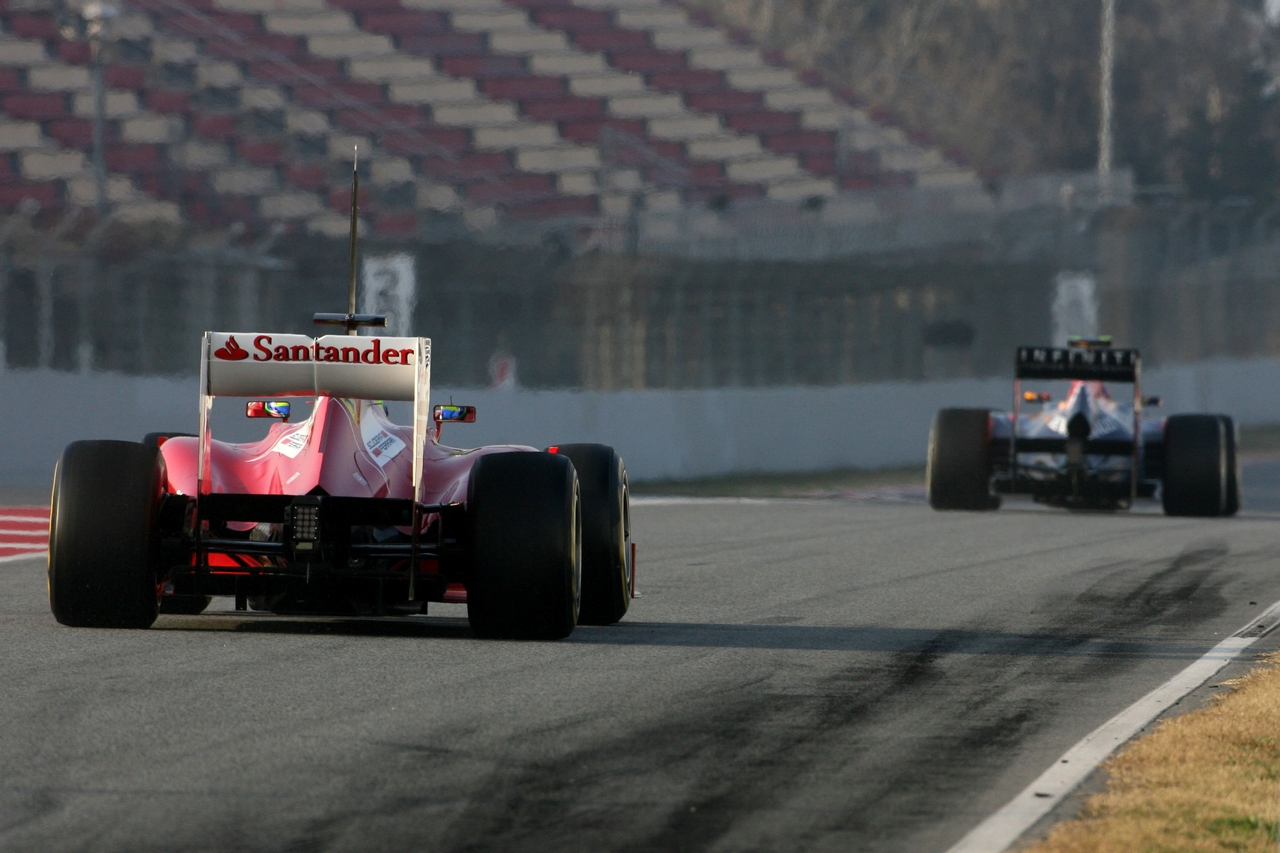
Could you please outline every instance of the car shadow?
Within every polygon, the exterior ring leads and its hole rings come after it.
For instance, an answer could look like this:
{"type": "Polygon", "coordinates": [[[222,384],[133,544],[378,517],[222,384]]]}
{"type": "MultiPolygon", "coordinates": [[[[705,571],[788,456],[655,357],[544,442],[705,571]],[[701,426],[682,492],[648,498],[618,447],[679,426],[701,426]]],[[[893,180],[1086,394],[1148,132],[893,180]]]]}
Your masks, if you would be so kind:
{"type": "Polygon", "coordinates": [[[1203,655],[1205,649],[1191,642],[1150,638],[1110,638],[1084,634],[1050,633],[1015,633],[949,629],[943,630],[873,626],[814,626],[790,624],[723,624],[632,622],[626,621],[606,628],[585,627],[577,629],[567,642],[588,644],[817,651],[879,652],[888,653],[916,652],[925,648],[950,654],[1050,657],[1082,657],[1116,659],[1157,659],[1194,660],[1203,655]]]}
{"type": "Polygon", "coordinates": [[[191,616],[162,616],[151,629],[190,632],[224,632],[293,635],[320,635],[366,637],[461,639],[473,637],[467,620],[454,618],[390,617],[278,616],[267,614],[247,614],[239,611],[191,616]]]}
{"type": "MultiPolygon", "coordinates": [[[[1169,660],[1196,660],[1205,650],[1192,642],[1146,638],[1108,638],[1085,634],[1053,633],[1019,633],[870,626],[818,626],[790,624],[796,617],[770,617],[751,624],[684,623],[624,621],[610,627],[580,626],[564,644],[884,653],[913,653],[927,648],[936,653],[1028,657],[1086,657],[1098,659],[1169,660]]],[[[280,616],[228,612],[198,616],[166,616],[157,621],[152,630],[250,633],[279,635],[451,639],[475,639],[466,619],[439,617],[378,617],[280,616]]]]}

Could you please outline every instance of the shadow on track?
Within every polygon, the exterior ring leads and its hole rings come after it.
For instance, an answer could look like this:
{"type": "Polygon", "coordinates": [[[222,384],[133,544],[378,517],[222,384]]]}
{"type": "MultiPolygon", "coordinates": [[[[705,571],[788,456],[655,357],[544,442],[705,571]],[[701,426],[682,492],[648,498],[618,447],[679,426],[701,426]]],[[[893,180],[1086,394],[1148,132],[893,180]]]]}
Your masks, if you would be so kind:
{"type": "Polygon", "coordinates": [[[318,635],[408,638],[467,639],[473,637],[466,619],[379,618],[334,617],[322,616],[248,616],[238,613],[229,613],[225,615],[177,616],[160,617],[151,630],[176,631],[253,633],[291,635],[318,635]]]}
{"type": "Polygon", "coordinates": [[[1205,651],[1191,644],[1167,641],[1104,638],[1085,634],[1023,634],[969,630],[938,630],[868,626],[852,627],[763,624],[716,624],[623,622],[609,628],[580,628],[565,642],[586,644],[827,651],[873,652],[897,653],[914,652],[927,647],[953,654],[1031,657],[1082,657],[1120,659],[1156,659],[1195,660],[1205,651]]]}
{"type": "MultiPolygon", "coordinates": [[[[778,623],[789,617],[775,617],[752,624],[624,622],[608,627],[579,627],[564,644],[667,647],[731,648],[741,649],[910,653],[929,648],[949,654],[1031,657],[1083,657],[1119,660],[1194,660],[1204,653],[1200,647],[1180,642],[1126,639],[1111,640],[1088,634],[1024,634],[967,630],[939,630],[866,626],[808,626],[778,623]]],[[[193,617],[165,617],[152,630],[364,637],[443,639],[475,639],[465,619],[241,616],[229,614],[193,617]]]]}

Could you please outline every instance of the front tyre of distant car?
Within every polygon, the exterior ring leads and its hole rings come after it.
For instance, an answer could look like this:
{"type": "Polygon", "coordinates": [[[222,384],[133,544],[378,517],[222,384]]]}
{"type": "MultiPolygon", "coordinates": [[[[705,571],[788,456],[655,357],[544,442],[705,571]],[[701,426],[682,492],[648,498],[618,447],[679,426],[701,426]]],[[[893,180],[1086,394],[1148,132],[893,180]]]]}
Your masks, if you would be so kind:
{"type": "Polygon", "coordinates": [[[994,510],[1000,506],[1000,496],[991,494],[990,481],[991,472],[988,449],[990,434],[990,411],[986,409],[967,409],[949,408],[938,411],[933,423],[929,440],[926,482],[929,503],[935,510],[994,510]]]}
{"type": "Polygon", "coordinates": [[[79,441],[67,446],[55,469],[48,550],[48,573],[50,604],[55,618],[62,624],[79,627],[147,628],[156,620],[159,543],[157,520],[167,478],[163,458],[157,448],[125,441],[79,441]]]}
{"type": "Polygon", "coordinates": [[[629,484],[623,460],[612,447],[599,444],[569,444],[556,447],[555,452],[569,459],[576,470],[581,492],[583,553],[581,606],[578,623],[590,625],[609,625],[618,622],[628,610],[632,588],[631,538],[629,508],[629,484]]]}
{"type": "Polygon", "coordinates": [[[484,638],[559,639],[569,635],[577,623],[580,604],[582,553],[582,515],[578,479],[570,459],[550,453],[511,452],[481,455],[472,468],[468,490],[467,511],[471,528],[471,569],[467,587],[468,618],[474,633],[484,638]]]}
{"type": "Polygon", "coordinates": [[[1166,422],[1163,440],[1165,462],[1161,493],[1164,511],[1167,515],[1209,517],[1228,515],[1238,507],[1238,485],[1233,507],[1231,484],[1235,462],[1233,458],[1234,423],[1224,416],[1192,414],[1170,416],[1166,422]]]}

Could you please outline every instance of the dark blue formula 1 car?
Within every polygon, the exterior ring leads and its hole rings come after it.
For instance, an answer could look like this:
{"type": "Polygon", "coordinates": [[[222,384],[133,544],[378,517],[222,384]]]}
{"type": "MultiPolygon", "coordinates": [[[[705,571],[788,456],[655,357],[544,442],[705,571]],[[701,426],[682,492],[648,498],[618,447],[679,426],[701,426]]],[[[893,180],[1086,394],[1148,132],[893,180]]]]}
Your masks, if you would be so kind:
{"type": "Polygon", "coordinates": [[[937,510],[990,510],[999,508],[1003,494],[1027,494],[1040,503],[1070,508],[1112,510],[1129,508],[1138,498],[1159,498],[1167,515],[1212,517],[1233,515],[1240,507],[1240,479],[1236,424],[1229,415],[1187,414],[1145,419],[1144,406],[1159,405],[1159,399],[1141,397],[1141,356],[1135,349],[1116,349],[1106,340],[1073,342],[1070,347],[1020,347],[1017,352],[1013,411],[949,408],[937,412],[929,439],[927,482],[929,503],[937,510]],[[1023,390],[1023,381],[1070,381],[1065,398],[1055,403],[1048,393],[1023,390]],[[1112,398],[1111,384],[1132,385],[1132,400],[1112,398]],[[1023,404],[1040,404],[1040,411],[1024,412],[1023,404]]]}

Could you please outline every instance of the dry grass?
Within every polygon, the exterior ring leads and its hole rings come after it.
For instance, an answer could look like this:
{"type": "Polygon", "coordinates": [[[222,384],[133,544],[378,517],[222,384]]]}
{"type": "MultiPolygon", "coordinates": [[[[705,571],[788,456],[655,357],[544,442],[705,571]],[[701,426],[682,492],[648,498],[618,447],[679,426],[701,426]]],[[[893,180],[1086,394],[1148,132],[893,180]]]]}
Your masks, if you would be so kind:
{"type": "Polygon", "coordinates": [[[1277,851],[1277,823],[1280,818],[1280,654],[1275,654],[1205,709],[1163,722],[1149,735],[1139,739],[1104,765],[1109,775],[1108,790],[1087,800],[1080,818],[1058,824],[1047,839],[1027,849],[1029,853],[1149,853],[1160,851],[1277,851]]]}

